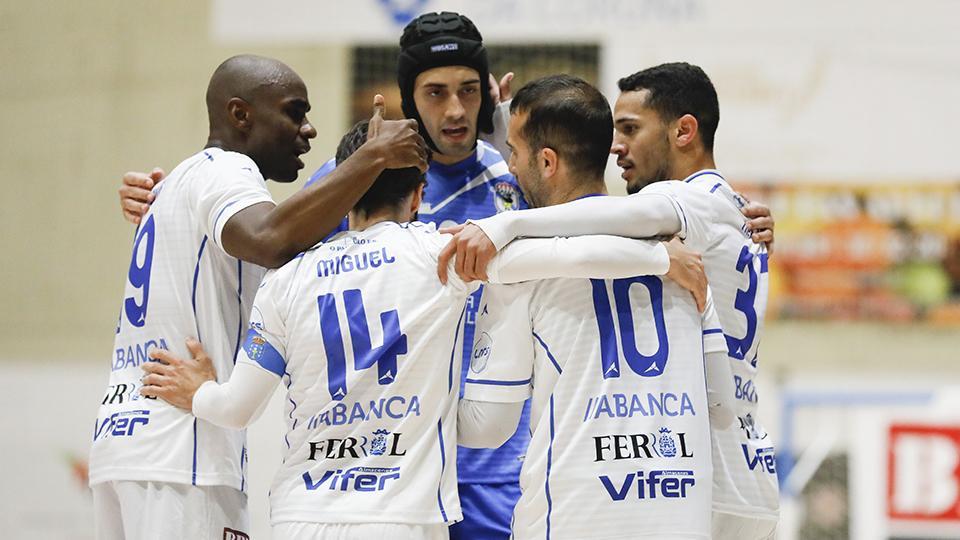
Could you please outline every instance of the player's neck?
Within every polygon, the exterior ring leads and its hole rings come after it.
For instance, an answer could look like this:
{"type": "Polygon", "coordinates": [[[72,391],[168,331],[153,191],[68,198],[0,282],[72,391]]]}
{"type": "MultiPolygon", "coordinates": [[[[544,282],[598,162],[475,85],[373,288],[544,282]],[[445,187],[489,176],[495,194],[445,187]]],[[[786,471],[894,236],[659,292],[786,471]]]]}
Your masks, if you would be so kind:
{"type": "Polygon", "coordinates": [[[399,208],[386,208],[367,213],[365,212],[351,211],[348,216],[349,229],[355,231],[361,231],[379,223],[390,221],[390,222],[403,223],[410,221],[412,218],[409,211],[399,208]]]}
{"type": "Polygon", "coordinates": [[[601,177],[590,182],[577,181],[575,184],[571,182],[565,182],[551,193],[548,202],[548,206],[566,203],[591,195],[607,195],[607,191],[605,183],[601,177]]]}
{"type": "Polygon", "coordinates": [[[245,145],[240,141],[233,140],[233,138],[213,131],[211,131],[205,146],[205,148],[219,148],[225,151],[247,154],[245,145]]]}
{"type": "Polygon", "coordinates": [[[464,154],[452,155],[443,154],[435,151],[432,154],[431,161],[448,166],[457,164],[469,158],[476,150],[475,146],[471,151],[464,154]]]}
{"type": "Polygon", "coordinates": [[[715,161],[711,153],[702,152],[696,155],[686,156],[679,158],[670,172],[669,179],[682,180],[700,171],[707,169],[716,169],[715,161]]]}

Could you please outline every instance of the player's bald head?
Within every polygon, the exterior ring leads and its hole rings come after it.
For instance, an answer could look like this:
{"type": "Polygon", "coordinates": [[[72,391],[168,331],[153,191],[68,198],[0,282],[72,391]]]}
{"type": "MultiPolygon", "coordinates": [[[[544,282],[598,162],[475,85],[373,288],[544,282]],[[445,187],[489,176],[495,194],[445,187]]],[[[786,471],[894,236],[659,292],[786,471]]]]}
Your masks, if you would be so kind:
{"type": "Polygon", "coordinates": [[[309,150],[309,139],[316,136],[316,131],[305,117],[310,108],[305,83],[289,66],[275,59],[252,55],[239,55],[228,59],[218,66],[210,80],[206,96],[210,129],[207,145],[245,154],[256,163],[264,177],[280,181],[294,181],[303,165],[298,157],[309,150]]]}
{"type": "Polygon", "coordinates": [[[244,54],[231,57],[220,64],[211,77],[206,94],[206,101],[212,128],[226,119],[228,102],[233,98],[239,98],[253,104],[266,94],[281,88],[288,87],[292,84],[303,85],[301,78],[288,66],[279,60],[255,55],[244,54]]]}

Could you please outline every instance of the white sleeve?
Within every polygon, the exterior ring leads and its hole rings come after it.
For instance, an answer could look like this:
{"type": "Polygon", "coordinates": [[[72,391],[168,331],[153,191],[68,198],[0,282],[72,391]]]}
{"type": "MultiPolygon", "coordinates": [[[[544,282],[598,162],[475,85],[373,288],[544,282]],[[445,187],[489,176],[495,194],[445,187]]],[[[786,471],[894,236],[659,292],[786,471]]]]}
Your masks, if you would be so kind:
{"type": "Polygon", "coordinates": [[[246,361],[240,361],[236,365],[228,382],[221,384],[211,381],[206,382],[198,389],[193,398],[192,411],[195,416],[219,426],[232,429],[241,429],[246,427],[260,415],[272,396],[280,378],[256,364],[246,361]]]}
{"type": "Polygon", "coordinates": [[[617,279],[643,275],[665,275],[670,267],[669,255],[664,245],[660,241],[636,240],[614,236],[593,235],[568,238],[535,238],[514,240],[501,250],[488,264],[487,271],[490,283],[515,283],[532,280],[558,278],[582,278],[617,279]]]}
{"type": "Polygon", "coordinates": [[[680,211],[675,199],[663,193],[649,194],[640,193],[627,197],[598,196],[585,198],[555,206],[501,213],[485,219],[468,221],[481,228],[499,250],[512,240],[519,237],[577,236],[591,234],[603,234],[636,238],[647,238],[675,234],[681,231],[680,211]]]}
{"type": "Polygon", "coordinates": [[[211,173],[195,184],[192,188],[197,199],[195,204],[197,215],[207,236],[222,249],[221,235],[224,225],[237,213],[255,204],[273,201],[262,176],[253,161],[245,155],[228,152],[210,151],[208,155],[212,163],[206,165],[211,168],[211,173]]]}
{"type": "Polygon", "coordinates": [[[465,381],[463,399],[507,403],[524,401],[531,395],[535,353],[529,313],[529,296],[533,284],[487,285],[483,290],[475,328],[473,352],[465,381]]]}
{"type": "Polygon", "coordinates": [[[506,403],[484,402],[462,399],[458,405],[458,417],[457,421],[458,437],[457,441],[458,445],[472,448],[498,448],[508,440],[515,433],[522,414],[524,402],[520,401],[506,403]]]}
{"type": "Polygon", "coordinates": [[[716,313],[712,295],[708,289],[708,294],[706,307],[702,315],[704,362],[710,423],[712,429],[725,429],[733,424],[736,414],[737,403],[735,397],[734,380],[723,331],[716,313]]]}
{"type": "Polygon", "coordinates": [[[481,134],[481,138],[492,146],[499,152],[505,161],[508,161],[511,153],[510,149],[506,144],[510,114],[510,103],[512,99],[498,104],[494,109],[493,118],[493,132],[489,134],[481,134]]]}
{"type": "Polygon", "coordinates": [[[257,417],[271,396],[286,369],[285,352],[285,322],[278,307],[286,288],[286,271],[289,267],[268,271],[256,295],[250,317],[250,327],[236,358],[236,365],[229,381],[221,385],[206,382],[195,394],[192,408],[195,416],[224,427],[238,429],[246,426],[257,417]]]}

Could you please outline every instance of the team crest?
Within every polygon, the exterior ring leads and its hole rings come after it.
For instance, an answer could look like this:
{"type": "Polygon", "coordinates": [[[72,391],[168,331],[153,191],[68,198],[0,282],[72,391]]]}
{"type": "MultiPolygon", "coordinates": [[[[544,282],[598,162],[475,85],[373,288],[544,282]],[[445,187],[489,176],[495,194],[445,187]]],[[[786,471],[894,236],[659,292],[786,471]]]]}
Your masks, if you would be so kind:
{"type": "Polygon", "coordinates": [[[250,359],[256,361],[262,356],[266,340],[258,334],[254,334],[249,338],[245,347],[244,347],[247,354],[250,359]]]}
{"type": "Polygon", "coordinates": [[[386,437],[390,432],[383,429],[378,429],[373,432],[374,438],[372,439],[370,453],[371,455],[378,456],[383,455],[386,451],[386,437]]]}
{"type": "Polygon", "coordinates": [[[663,427],[659,430],[660,434],[657,444],[661,457],[676,457],[676,447],[670,429],[663,427]]]}
{"type": "Polygon", "coordinates": [[[510,211],[519,209],[519,203],[521,196],[519,189],[510,182],[502,181],[494,185],[495,198],[494,201],[498,212],[510,211]]]}

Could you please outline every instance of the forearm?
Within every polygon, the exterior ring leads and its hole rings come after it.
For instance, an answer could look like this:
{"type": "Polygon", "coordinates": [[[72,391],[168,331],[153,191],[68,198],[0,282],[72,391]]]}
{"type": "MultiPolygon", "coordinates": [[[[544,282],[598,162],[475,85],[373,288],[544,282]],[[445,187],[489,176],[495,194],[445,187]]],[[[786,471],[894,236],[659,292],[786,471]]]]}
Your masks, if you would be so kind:
{"type": "Polygon", "coordinates": [[[502,445],[515,433],[522,414],[524,402],[496,403],[461,399],[458,406],[458,445],[473,448],[496,448],[502,445]]]}
{"type": "Polygon", "coordinates": [[[266,406],[279,380],[275,375],[257,366],[244,362],[238,362],[228,382],[221,384],[211,381],[203,384],[196,392],[193,398],[192,411],[195,416],[219,426],[232,429],[241,429],[246,427],[256,419],[266,406]]]}
{"type": "Polygon", "coordinates": [[[469,221],[480,227],[499,250],[514,238],[527,237],[576,236],[591,234],[603,234],[636,238],[645,238],[676,234],[681,228],[680,218],[671,199],[663,194],[638,194],[628,197],[590,197],[555,206],[511,212],[505,212],[489,218],[469,221]]]}
{"type": "Polygon", "coordinates": [[[705,354],[705,373],[707,381],[707,391],[709,416],[712,429],[725,429],[732,425],[736,415],[736,402],[732,371],[729,364],[730,360],[725,352],[713,352],[705,354]]]}
{"type": "Polygon", "coordinates": [[[294,257],[322,240],[341,223],[344,217],[370,187],[383,170],[383,160],[364,144],[353,156],[339,165],[321,181],[299,191],[261,216],[247,227],[249,241],[225,246],[230,254],[268,268],[278,268],[294,257]]]}
{"type": "Polygon", "coordinates": [[[500,251],[486,268],[490,283],[514,283],[538,279],[569,278],[619,279],[640,275],[663,275],[670,269],[670,258],[664,246],[659,241],[636,240],[614,236],[591,235],[571,238],[523,239],[513,241],[500,251]]]}

